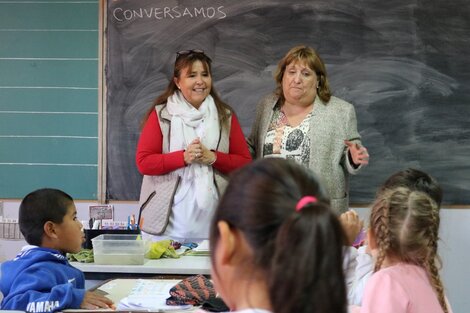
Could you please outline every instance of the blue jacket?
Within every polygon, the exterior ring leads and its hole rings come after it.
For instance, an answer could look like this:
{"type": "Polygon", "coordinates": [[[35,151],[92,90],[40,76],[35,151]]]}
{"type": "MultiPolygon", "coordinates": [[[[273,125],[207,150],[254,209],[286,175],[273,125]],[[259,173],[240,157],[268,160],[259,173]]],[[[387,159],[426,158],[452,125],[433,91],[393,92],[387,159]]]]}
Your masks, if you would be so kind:
{"type": "Polygon", "coordinates": [[[26,250],[25,249],[11,261],[4,262],[1,267],[1,274],[0,289],[4,297],[1,304],[1,309],[8,310],[21,310],[31,312],[51,312],[60,311],[64,309],[79,308],[83,300],[85,293],[84,285],[85,281],[83,273],[69,264],[65,256],[56,250],[32,246],[26,250]]]}

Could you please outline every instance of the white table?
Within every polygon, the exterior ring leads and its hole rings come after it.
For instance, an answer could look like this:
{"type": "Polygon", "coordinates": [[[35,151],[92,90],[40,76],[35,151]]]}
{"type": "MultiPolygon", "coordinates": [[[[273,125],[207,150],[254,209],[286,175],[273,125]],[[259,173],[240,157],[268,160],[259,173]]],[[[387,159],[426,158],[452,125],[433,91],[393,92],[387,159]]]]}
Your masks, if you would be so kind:
{"type": "Polygon", "coordinates": [[[211,262],[209,256],[183,256],[178,259],[172,259],[168,258],[162,259],[145,259],[144,264],[142,265],[103,265],[92,263],[69,262],[70,264],[84,272],[86,279],[97,279],[102,280],[120,277],[144,277],[164,275],[175,276],[187,275],[188,276],[200,274],[205,275],[210,275],[211,262]]]}

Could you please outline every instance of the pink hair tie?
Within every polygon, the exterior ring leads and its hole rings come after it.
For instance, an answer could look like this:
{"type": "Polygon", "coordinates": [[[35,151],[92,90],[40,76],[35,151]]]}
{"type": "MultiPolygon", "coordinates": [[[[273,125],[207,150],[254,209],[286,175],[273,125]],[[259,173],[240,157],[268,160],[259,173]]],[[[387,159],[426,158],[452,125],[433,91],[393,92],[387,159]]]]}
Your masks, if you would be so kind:
{"type": "Polygon", "coordinates": [[[296,210],[297,212],[301,210],[304,206],[311,203],[315,203],[317,202],[317,198],[312,196],[304,196],[297,202],[296,206],[296,210]]]}

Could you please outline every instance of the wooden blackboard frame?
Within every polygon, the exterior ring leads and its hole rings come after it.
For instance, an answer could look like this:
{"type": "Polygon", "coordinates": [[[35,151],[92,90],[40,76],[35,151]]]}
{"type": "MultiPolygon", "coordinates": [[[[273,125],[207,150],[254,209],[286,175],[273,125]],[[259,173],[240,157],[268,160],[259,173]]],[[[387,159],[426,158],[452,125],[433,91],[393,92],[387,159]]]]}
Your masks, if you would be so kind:
{"type": "Polygon", "coordinates": [[[107,203],[106,190],[107,176],[106,172],[107,164],[106,145],[107,147],[106,133],[107,135],[106,110],[106,78],[105,74],[106,64],[106,46],[107,48],[106,39],[106,26],[107,16],[106,11],[107,0],[100,0],[99,5],[99,28],[100,32],[99,39],[99,54],[100,58],[99,63],[99,76],[98,76],[100,97],[98,102],[99,110],[99,136],[100,140],[99,142],[98,157],[100,165],[98,169],[98,199],[99,203],[107,203]]]}

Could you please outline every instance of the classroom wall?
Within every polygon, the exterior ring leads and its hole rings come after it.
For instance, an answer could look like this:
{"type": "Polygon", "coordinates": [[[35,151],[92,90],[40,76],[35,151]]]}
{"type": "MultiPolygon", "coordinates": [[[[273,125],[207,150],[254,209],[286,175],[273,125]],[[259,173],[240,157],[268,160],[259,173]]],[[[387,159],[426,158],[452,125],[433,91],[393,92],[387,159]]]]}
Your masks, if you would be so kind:
{"type": "MultiPolygon", "coordinates": [[[[443,209],[441,212],[441,240],[439,248],[439,252],[443,260],[443,264],[442,275],[448,298],[452,306],[454,313],[467,313],[470,306],[470,299],[468,296],[470,293],[470,273],[466,260],[470,260],[470,240],[468,234],[468,226],[466,222],[470,220],[470,210],[466,209],[443,209]]],[[[18,241],[0,240],[0,262],[13,258],[20,249],[26,243],[21,240],[18,241]]],[[[130,202],[128,203],[114,203],[115,220],[126,220],[129,214],[138,214],[138,207],[137,203],[130,202]]],[[[17,218],[17,214],[19,205],[19,201],[8,201],[4,203],[4,216],[8,218],[17,218]]],[[[79,220],[88,220],[88,206],[98,204],[93,202],[76,202],[79,220]]],[[[357,208],[356,210],[363,219],[367,220],[369,208],[357,208]]],[[[99,282],[89,280],[85,286],[90,287],[99,282]]]]}

